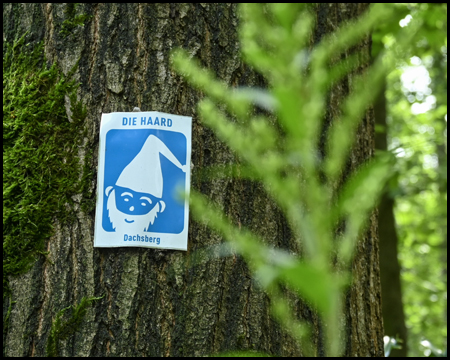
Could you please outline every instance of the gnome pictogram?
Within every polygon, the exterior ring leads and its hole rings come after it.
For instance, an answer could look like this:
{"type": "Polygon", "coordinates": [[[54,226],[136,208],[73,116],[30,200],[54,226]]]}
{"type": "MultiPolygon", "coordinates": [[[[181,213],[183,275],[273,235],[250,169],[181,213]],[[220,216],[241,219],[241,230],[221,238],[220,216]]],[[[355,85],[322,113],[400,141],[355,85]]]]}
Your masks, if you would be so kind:
{"type": "Polygon", "coordinates": [[[166,145],[156,136],[150,135],[146,140],[140,151],[128,165],[123,170],[119,176],[114,186],[108,186],[105,191],[107,199],[107,208],[109,218],[115,231],[124,232],[131,229],[141,231],[150,231],[150,226],[154,224],[158,214],[164,211],[166,207],[165,203],[162,199],[163,195],[164,183],[163,175],[161,167],[160,155],[162,155],[185,173],[187,170],[187,165],[182,165],[166,145]]]}

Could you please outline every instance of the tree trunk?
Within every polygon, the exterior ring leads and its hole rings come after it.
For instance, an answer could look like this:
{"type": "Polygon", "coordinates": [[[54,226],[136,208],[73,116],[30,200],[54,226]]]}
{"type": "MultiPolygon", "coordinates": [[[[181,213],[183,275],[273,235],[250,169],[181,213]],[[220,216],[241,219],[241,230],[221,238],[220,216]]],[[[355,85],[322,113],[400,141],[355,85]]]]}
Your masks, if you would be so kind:
{"type": "MultiPolygon", "coordinates": [[[[48,261],[41,255],[26,274],[10,278],[11,300],[4,300],[4,356],[44,356],[51,327],[57,313],[66,306],[78,304],[83,296],[105,296],[88,310],[78,331],[59,343],[60,356],[197,356],[232,350],[255,350],[275,355],[289,356],[302,355],[305,351],[269,316],[269,298],[253,282],[245,263],[238,257],[207,258],[192,266],[190,255],[223,241],[218,235],[191,219],[189,225],[188,252],[135,248],[93,249],[94,215],[93,206],[84,212],[76,203],[71,211],[77,219],[66,224],[55,219],[55,234],[47,241],[48,261]],[[11,310],[6,328],[5,319],[9,306],[11,310]]],[[[86,135],[78,155],[89,169],[96,172],[100,117],[102,112],[131,111],[136,105],[143,111],[160,111],[193,117],[192,187],[210,197],[238,224],[249,228],[262,235],[266,243],[294,251],[296,246],[283,216],[258,183],[231,178],[207,180],[198,176],[199,171],[207,166],[228,164],[236,161],[235,157],[197,117],[196,104],[202,95],[188,86],[170,68],[169,53],[174,47],[182,46],[231,86],[264,86],[264,80],[240,59],[237,32],[239,18],[235,5],[166,4],[158,5],[136,4],[81,4],[76,8],[69,4],[48,4],[5,4],[3,10],[3,38],[10,42],[28,30],[28,42],[44,41],[45,57],[50,65],[55,63],[66,75],[79,60],[75,78],[81,83],[77,97],[86,105],[88,113],[84,123],[86,135]],[[84,25],[76,25],[75,20],[78,14],[87,14],[84,25]]],[[[374,213],[369,222],[368,229],[358,246],[353,264],[353,284],[347,294],[345,305],[346,356],[383,356],[383,351],[378,252],[377,221],[374,213]]],[[[318,42],[323,35],[335,29],[341,23],[362,13],[368,6],[359,4],[321,4],[316,6],[317,22],[313,42],[318,42]]],[[[369,110],[360,127],[348,164],[349,173],[372,156],[374,149],[374,116],[369,110]]],[[[292,304],[299,317],[311,322],[313,346],[318,355],[324,355],[321,325],[317,315],[301,301],[292,296],[292,304]]],[[[326,121],[332,122],[342,98],[348,94],[351,82],[350,75],[331,91],[326,121]]],[[[96,180],[92,178],[87,195],[81,193],[78,200],[94,200],[96,180]]],[[[369,55],[371,41],[367,39],[358,46],[369,55]]]]}
{"type": "MultiPolygon", "coordinates": [[[[406,357],[408,350],[407,335],[401,285],[400,265],[398,257],[398,248],[399,244],[395,222],[394,211],[394,200],[387,191],[382,197],[378,207],[379,213],[380,262],[382,293],[382,309],[385,332],[387,336],[402,339],[401,349],[392,349],[389,357],[406,357]]],[[[375,139],[376,149],[387,151],[387,124],[386,119],[387,113],[386,98],[385,93],[386,85],[384,82],[383,87],[383,92],[380,93],[374,106],[376,124],[383,128],[385,131],[377,133],[375,139]]]]}

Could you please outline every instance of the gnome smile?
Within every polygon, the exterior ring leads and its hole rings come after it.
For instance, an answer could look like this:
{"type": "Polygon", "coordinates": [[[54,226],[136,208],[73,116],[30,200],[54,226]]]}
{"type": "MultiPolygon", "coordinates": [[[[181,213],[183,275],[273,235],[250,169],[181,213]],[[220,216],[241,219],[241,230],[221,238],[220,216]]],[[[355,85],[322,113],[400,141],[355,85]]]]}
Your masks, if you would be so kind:
{"type": "Polygon", "coordinates": [[[163,174],[161,168],[160,155],[164,156],[176,166],[186,172],[187,166],[181,164],[174,155],[160,139],[153,135],[150,135],[145,142],[141,150],[131,162],[124,168],[114,186],[108,186],[105,191],[105,195],[108,197],[107,204],[108,215],[115,231],[129,231],[132,225],[132,230],[145,231],[150,231],[150,227],[154,222],[157,217],[158,213],[162,213],[165,209],[166,205],[163,199],[163,174]]]}

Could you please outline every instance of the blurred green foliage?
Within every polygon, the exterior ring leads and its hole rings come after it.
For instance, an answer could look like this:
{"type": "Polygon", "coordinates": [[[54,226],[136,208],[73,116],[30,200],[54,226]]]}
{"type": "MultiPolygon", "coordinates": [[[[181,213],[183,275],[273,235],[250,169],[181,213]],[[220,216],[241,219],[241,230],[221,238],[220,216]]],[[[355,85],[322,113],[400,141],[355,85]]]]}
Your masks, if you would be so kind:
{"type": "Polygon", "coordinates": [[[329,90],[337,81],[360,65],[370,63],[367,53],[354,51],[348,57],[341,56],[344,51],[359,43],[371,30],[375,24],[389,20],[395,13],[390,6],[377,5],[355,22],[347,24],[322,39],[318,45],[311,49],[309,43],[314,22],[308,6],[297,4],[242,5],[241,47],[245,61],[266,77],[269,84],[267,89],[231,89],[219,81],[186,53],[180,50],[174,53],[173,64],[177,71],[207,96],[198,106],[203,123],[208,126],[240,156],[242,172],[262,182],[268,192],[285,213],[295,237],[301,242],[306,254],[302,259],[265,245],[256,235],[235,225],[222,214],[221,210],[198,193],[191,193],[191,209],[197,219],[218,231],[229,241],[231,248],[246,259],[257,281],[271,298],[272,312],[285,328],[302,343],[305,353],[311,347],[307,345],[308,328],[293,315],[281,289],[283,285],[297,292],[300,297],[317,310],[324,322],[326,355],[333,356],[341,354],[342,350],[342,296],[350,281],[349,268],[358,237],[391,172],[392,156],[385,154],[362,166],[360,171],[349,179],[342,179],[342,173],[360,121],[388,72],[393,68],[399,55],[415,35],[417,28],[414,24],[395,35],[397,47],[385,50],[363,74],[352,73],[352,92],[342,103],[340,116],[332,121],[325,144],[326,157],[322,158],[318,144],[329,90]],[[262,107],[272,114],[255,115],[254,106],[262,107]]]}
{"type": "Polygon", "coordinates": [[[399,247],[399,256],[402,268],[402,286],[408,334],[409,356],[437,355],[437,348],[442,353],[447,346],[447,264],[447,86],[447,4],[396,4],[397,22],[383,24],[374,35],[375,53],[383,46],[391,49],[396,47],[396,33],[416,22],[421,26],[403,55],[397,59],[396,69],[388,75],[386,96],[388,105],[387,132],[390,150],[396,155],[397,182],[391,184],[390,191],[396,202],[395,214],[400,242],[399,247]]]}

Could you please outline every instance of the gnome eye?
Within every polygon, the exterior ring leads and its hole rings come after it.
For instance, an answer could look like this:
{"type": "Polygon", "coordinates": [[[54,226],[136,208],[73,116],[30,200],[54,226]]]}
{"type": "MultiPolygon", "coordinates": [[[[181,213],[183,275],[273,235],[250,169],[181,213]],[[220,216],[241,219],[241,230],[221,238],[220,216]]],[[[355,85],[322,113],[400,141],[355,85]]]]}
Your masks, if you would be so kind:
{"type": "Polygon", "coordinates": [[[141,197],[140,200],[144,200],[146,201],[142,201],[141,204],[143,206],[147,206],[147,204],[152,204],[152,202],[150,198],[143,196],[145,197],[141,197]]]}
{"type": "Polygon", "coordinates": [[[131,193],[127,192],[123,192],[121,195],[121,197],[124,197],[124,201],[126,202],[130,201],[130,196],[132,199],[133,195],[131,193]]]}

